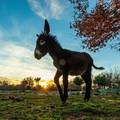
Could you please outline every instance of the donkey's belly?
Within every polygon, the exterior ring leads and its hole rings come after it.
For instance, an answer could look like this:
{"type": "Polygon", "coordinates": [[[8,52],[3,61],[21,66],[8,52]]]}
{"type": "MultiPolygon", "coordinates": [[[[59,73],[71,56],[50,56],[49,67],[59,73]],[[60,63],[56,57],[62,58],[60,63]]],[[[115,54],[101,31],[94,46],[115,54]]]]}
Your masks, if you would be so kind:
{"type": "Polygon", "coordinates": [[[88,65],[83,64],[79,63],[81,64],[72,65],[69,70],[69,74],[72,75],[82,75],[85,71],[86,73],[87,67],[88,65]]]}
{"type": "Polygon", "coordinates": [[[81,71],[71,71],[70,70],[69,75],[81,75],[85,72],[81,71]]]}
{"type": "Polygon", "coordinates": [[[81,75],[86,71],[84,70],[77,70],[79,71],[75,70],[71,70],[69,73],[69,75],[81,75]]]}

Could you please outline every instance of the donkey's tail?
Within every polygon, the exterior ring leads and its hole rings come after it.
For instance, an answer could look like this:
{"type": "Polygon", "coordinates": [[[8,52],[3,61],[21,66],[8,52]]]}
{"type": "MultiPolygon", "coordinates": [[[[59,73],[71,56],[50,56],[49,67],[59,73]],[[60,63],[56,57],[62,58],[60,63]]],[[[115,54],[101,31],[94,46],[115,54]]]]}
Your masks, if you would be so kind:
{"type": "Polygon", "coordinates": [[[92,65],[95,69],[104,70],[104,68],[102,67],[96,67],[93,63],[92,65]]]}

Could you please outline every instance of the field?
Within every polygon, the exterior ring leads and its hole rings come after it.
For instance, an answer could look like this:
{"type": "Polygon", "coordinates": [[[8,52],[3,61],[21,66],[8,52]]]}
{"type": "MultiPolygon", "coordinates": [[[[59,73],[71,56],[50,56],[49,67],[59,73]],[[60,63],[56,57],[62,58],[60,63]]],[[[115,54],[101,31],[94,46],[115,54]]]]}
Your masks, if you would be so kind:
{"type": "Polygon", "coordinates": [[[88,102],[84,102],[83,100],[83,96],[74,95],[69,97],[69,98],[66,104],[64,106],[61,102],[59,98],[59,96],[55,96],[53,92],[53,94],[46,93],[42,95],[38,94],[26,93],[14,93],[10,94],[4,93],[5,94],[0,94],[0,120],[120,120],[120,96],[113,95],[111,96],[92,96],[92,99],[88,102]]]}

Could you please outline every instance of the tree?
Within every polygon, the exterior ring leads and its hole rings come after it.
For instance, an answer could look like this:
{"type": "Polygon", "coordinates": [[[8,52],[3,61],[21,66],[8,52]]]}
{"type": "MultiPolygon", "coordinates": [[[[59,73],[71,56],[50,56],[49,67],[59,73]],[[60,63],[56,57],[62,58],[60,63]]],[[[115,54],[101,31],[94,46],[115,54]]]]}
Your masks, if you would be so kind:
{"type": "Polygon", "coordinates": [[[73,83],[80,87],[81,90],[81,86],[83,83],[83,79],[80,77],[75,77],[73,81],[73,83]]]}
{"type": "Polygon", "coordinates": [[[113,74],[113,81],[119,89],[120,87],[120,70],[116,69],[115,70],[113,74]]]}
{"type": "Polygon", "coordinates": [[[21,85],[23,93],[27,88],[27,84],[28,85],[26,80],[25,79],[21,81],[21,85]]]}
{"type": "Polygon", "coordinates": [[[0,81],[0,87],[2,85],[2,81],[0,81]]]}
{"type": "Polygon", "coordinates": [[[104,0],[98,0],[98,3],[97,3],[95,8],[90,11],[92,12],[87,12],[87,8],[89,7],[88,0],[69,0],[74,6],[74,19],[70,26],[71,28],[75,30],[77,38],[78,37],[82,37],[83,48],[87,48],[90,50],[95,52],[96,51],[106,46],[108,42],[112,40],[113,41],[111,47],[114,48],[115,48],[120,51],[120,35],[118,35],[120,30],[120,0],[111,0],[111,2],[104,3],[104,0]]]}
{"type": "Polygon", "coordinates": [[[2,83],[3,86],[8,86],[9,84],[10,83],[6,80],[2,81],[2,83]]]}
{"type": "Polygon", "coordinates": [[[56,91],[57,90],[56,85],[52,84],[47,86],[47,90],[52,91],[56,91]]]}
{"type": "Polygon", "coordinates": [[[4,81],[0,81],[0,89],[4,90],[8,90],[10,85],[10,84],[8,80],[2,80],[4,81]]]}
{"type": "Polygon", "coordinates": [[[27,77],[23,79],[21,83],[21,84],[23,91],[26,89],[32,89],[34,85],[33,78],[31,77],[27,77]]]}
{"type": "Polygon", "coordinates": [[[31,87],[32,89],[34,85],[33,78],[31,77],[26,77],[25,79],[27,82],[27,87],[31,89],[31,87]]]}
{"type": "Polygon", "coordinates": [[[106,73],[102,73],[102,74],[97,75],[94,80],[94,84],[97,84],[99,88],[100,87],[104,87],[105,89],[105,86],[111,87],[111,74],[106,73]]]}
{"type": "Polygon", "coordinates": [[[42,89],[41,88],[40,84],[39,83],[41,79],[42,78],[38,77],[34,79],[35,83],[36,83],[36,87],[34,87],[38,90],[42,89]]]}

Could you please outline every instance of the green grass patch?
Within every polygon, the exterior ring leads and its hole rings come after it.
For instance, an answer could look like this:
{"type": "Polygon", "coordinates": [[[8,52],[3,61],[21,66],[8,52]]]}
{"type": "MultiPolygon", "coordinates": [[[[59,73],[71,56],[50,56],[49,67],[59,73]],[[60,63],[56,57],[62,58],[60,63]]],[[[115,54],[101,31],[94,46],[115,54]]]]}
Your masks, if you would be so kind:
{"type": "Polygon", "coordinates": [[[0,120],[120,120],[120,96],[96,96],[92,96],[92,99],[88,102],[84,102],[83,97],[84,96],[70,96],[66,104],[63,105],[60,100],[59,97],[59,96],[50,95],[48,94],[44,95],[32,94],[29,93],[25,94],[19,93],[21,94],[17,94],[13,93],[15,94],[0,94],[0,120]],[[17,97],[21,99],[21,101],[17,101],[13,99],[9,99],[9,96],[13,96],[17,97]]]}

